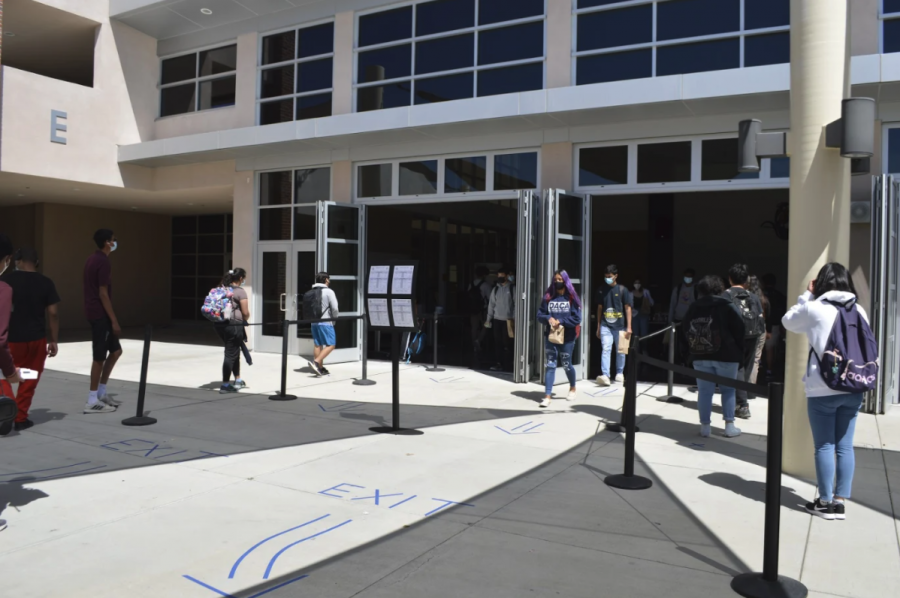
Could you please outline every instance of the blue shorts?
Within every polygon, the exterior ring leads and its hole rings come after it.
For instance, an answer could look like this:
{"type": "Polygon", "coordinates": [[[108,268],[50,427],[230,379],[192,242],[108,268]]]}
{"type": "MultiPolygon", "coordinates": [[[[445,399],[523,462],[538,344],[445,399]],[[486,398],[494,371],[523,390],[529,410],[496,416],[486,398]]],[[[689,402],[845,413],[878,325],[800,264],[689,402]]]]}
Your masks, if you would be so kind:
{"type": "Polygon", "coordinates": [[[315,347],[321,347],[336,346],[336,336],[334,326],[330,324],[314,324],[312,326],[312,334],[315,347]]]}

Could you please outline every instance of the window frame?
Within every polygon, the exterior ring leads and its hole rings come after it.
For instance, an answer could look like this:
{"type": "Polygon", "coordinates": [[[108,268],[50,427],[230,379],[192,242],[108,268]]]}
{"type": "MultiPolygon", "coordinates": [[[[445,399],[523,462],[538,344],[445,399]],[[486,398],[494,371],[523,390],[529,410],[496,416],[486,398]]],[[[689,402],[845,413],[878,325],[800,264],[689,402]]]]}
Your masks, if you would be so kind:
{"type": "Polygon", "coordinates": [[[900,11],[897,12],[885,13],[883,0],[879,0],[878,10],[879,28],[878,26],[879,34],[879,54],[884,54],[884,26],[885,22],[900,19],[900,11]]]}
{"type": "Polygon", "coordinates": [[[311,22],[259,33],[257,43],[257,48],[255,92],[255,123],[259,126],[267,126],[260,123],[261,110],[262,104],[290,99],[292,103],[293,120],[284,122],[297,122],[297,100],[302,97],[326,94],[332,94],[332,116],[334,103],[334,61],[335,53],[334,49],[336,41],[333,36],[331,52],[304,58],[296,58],[299,50],[299,31],[331,23],[333,33],[335,20],[332,16],[311,22]],[[331,87],[307,92],[296,92],[298,80],[297,73],[299,64],[318,61],[326,59],[332,59],[332,66],[331,87]],[[261,98],[262,88],[262,75],[263,71],[281,68],[287,66],[293,66],[294,72],[294,93],[266,98],[261,98]],[[264,47],[264,39],[270,36],[284,33],[294,31],[294,57],[290,60],[264,65],[262,63],[264,47]]]}
{"type": "Polygon", "coordinates": [[[204,76],[199,76],[200,69],[199,54],[204,52],[235,46],[236,58],[238,53],[237,40],[227,43],[222,43],[164,56],[159,58],[159,74],[157,82],[158,101],[157,106],[157,120],[170,118],[236,107],[237,103],[237,60],[233,71],[204,76]],[[223,78],[234,77],[235,81],[235,103],[228,106],[215,107],[199,109],[201,83],[223,78]],[[194,101],[195,109],[192,111],[162,116],[162,110],[163,105],[162,98],[163,89],[173,88],[193,83],[196,91],[194,101]],[[163,63],[168,60],[194,54],[195,60],[195,77],[167,84],[162,84],[163,63]]]}
{"type": "Polygon", "coordinates": [[[431,200],[445,202],[445,201],[481,199],[497,199],[516,195],[516,190],[495,190],[495,156],[501,155],[537,153],[536,190],[541,189],[541,179],[542,155],[539,147],[527,147],[487,151],[476,150],[446,154],[417,156],[359,161],[352,163],[352,202],[363,204],[383,204],[418,203],[431,200]],[[445,192],[446,172],[446,161],[450,159],[480,157],[486,158],[485,191],[467,192],[445,192]],[[437,193],[410,195],[400,195],[399,164],[404,163],[425,161],[434,160],[438,161],[437,174],[437,193]],[[358,195],[359,169],[362,166],[378,165],[391,164],[391,193],[385,196],[375,197],[358,195]]]}
{"type": "Polygon", "coordinates": [[[573,174],[574,192],[596,195],[617,195],[675,191],[715,191],[739,189],[773,189],[790,188],[790,178],[771,178],[771,159],[762,159],[759,177],[754,179],[702,180],[702,141],[738,138],[734,133],[712,134],[581,143],[574,145],[574,169],[573,174]],[[691,176],[688,182],[638,183],[638,146],[642,145],[685,141],[691,141],[691,176]],[[584,186],[580,184],[580,164],[581,150],[586,148],[628,146],[627,182],[623,184],[584,186]]]}
{"type": "Polygon", "coordinates": [[[308,240],[295,240],[295,221],[294,216],[296,208],[302,207],[317,206],[316,202],[311,202],[298,203],[296,195],[296,172],[301,170],[324,169],[329,169],[329,193],[328,198],[316,201],[332,202],[334,191],[334,167],[332,163],[322,163],[320,164],[261,169],[254,172],[254,200],[253,237],[255,245],[294,243],[308,242],[308,240]],[[282,204],[267,206],[261,205],[261,181],[263,173],[290,172],[291,182],[291,202],[287,204],[282,204]],[[289,239],[275,240],[260,240],[259,227],[261,210],[285,209],[290,211],[291,223],[291,233],[289,239]]]}
{"type": "Polygon", "coordinates": [[[578,9],[578,0],[572,0],[572,58],[571,67],[573,86],[577,79],[577,66],[579,58],[604,54],[612,54],[649,48],[652,52],[650,76],[640,78],[657,78],[657,48],[703,42],[739,38],[739,59],[738,68],[753,68],[745,66],[745,40],[749,37],[778,33],[791,32],[790,24],[780,26],[749,30],[745,29],[745,0],[739,0],[740,22],[738,31],[699,36],[680,38],[672,40],[657,41],[657,4],[673,0],[632,0],[614,4],[578,9]],[[644,43],[590,50],[578,51],[578,17],[583,15],[634,7],[652,4],[652,41],[644,43]]]}
{"type": "MultiPolygon", "coordinates": [[[[469,99],[494,96],[478,96],[478,72],[529,64],[542,63],[542,84],[540,89],[546,89],[547,79],[546,67],[548,42],[547,37],[547,17],[549,0],[544,0],[544,9],[541,15],[482,25],[478,25],[479,4],[480,0],[474,0],[474,26],[455,30],[420,36],[416,36],[417,12],[415,6],[427,3],[433,0],[408,0],[404,2],[358,11],[354,15],[354,33],[352,91],[352,112],[358,113],[358,89],[409,82],[410,86],[410,104],[406,108],[415,107],[415,81],[471,73],[473,77],[473,95],[469,99]],[[482,65],[478,64],[479,32],[533,23],[542,22],[543,28],[543,49],[541,57],[523,59],[512,61],[482,65]],[[416,75],[416,43],[457,36],[466,34],[473,34],[474,54],[473,65],[469,67],[416,75]],[[358,83],[359,53],[399,46],[410,44],[410,76],[401,77],[368,83],[358,83]],[[389,42],[359,47],[360,18],[372,14],[408,7],[413,7],[410,37],[389,42]]],[[[426,105],[445,102],[434,102],[426,105]]]]}
{"type": "MultiPolygon", "coordinates": [[[[892,129],[900,129],[900,121],[893,121],[891,122],[884,122],[882,125],[882,148],[881,173],[885,175],[893,174],[899,176],[900,176],[900,172],[896,173],[891,173],[889,169],[890,159],[890,154],[889,131],[892,129]]],[[[896,149],[900,152],[900,147],[896,149]]]]}

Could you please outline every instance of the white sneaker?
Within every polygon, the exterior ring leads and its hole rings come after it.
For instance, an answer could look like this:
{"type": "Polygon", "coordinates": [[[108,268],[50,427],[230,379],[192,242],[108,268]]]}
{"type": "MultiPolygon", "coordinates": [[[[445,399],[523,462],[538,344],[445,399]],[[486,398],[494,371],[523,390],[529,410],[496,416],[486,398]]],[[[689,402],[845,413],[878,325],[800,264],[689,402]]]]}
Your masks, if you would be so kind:
{"type": "Polygon", "coordinates": [[[611,385],[610,378],[607,376],[602,375],[597,377],[596,382],[599,386],[605,386],[607,387],[611,385]]]}
{"type": "Polygon", "coordinates": [[[551,403],[551,398],[549,397],[544,397],[544,399],[540,402],[539,407],[544,408],[549,407],[551,403]]]}
{"type": "Polygon", "coordinates": [[[734,425],[735,424],[727,421],[723,436],[727,438],[733,438],[741,435],[741,430],[734,425]]]}
{"type": "Polygon", "coordinates": [[[566,400],[572,402],[570,401],[574,401],[577,397],[577,390],[570,389],[566,397],[566,400]]]}
{"type": "Polygon", "coordinates": [[[83,414],[107,413],[116,412],[116,407],[107,404],[99,401],[93,404],[87,402],[83,410],[83,414]]]}
{"type": "Polygon", "coordinates": [[[113,407],[117,407],[123,404],[123,401],[114,398],[107,395],[102,396],[97,398],[99,401],[105,403],[105,404],[113,407]]]}
{"type": "Polygon", "coordinates": [[[701,424],[700,429],[700,436],[706,438],[710,437],[711,433],[711,424],[701,424]]]}

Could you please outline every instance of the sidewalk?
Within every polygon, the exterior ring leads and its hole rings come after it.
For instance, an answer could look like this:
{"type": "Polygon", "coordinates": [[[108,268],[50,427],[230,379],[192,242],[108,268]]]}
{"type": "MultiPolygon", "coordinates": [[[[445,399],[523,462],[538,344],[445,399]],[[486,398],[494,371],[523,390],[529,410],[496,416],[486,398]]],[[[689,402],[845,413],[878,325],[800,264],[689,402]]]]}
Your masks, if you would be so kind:
{"type": "MultiPolygon", "coordinates": [[[[402,426],[424,430],[424,436],[375,436],[367,428],[391,422],[389,364],[369,364],[375,387],[352,386],[359,364],[335,365],[331,379],[311,379],[299,358],[291,357],[288,390],[302,398],[292,402],[270,402],[264,394],[278,388],[280,357],[260,354],[244,374],[253,387],[248,392],[223,396],[209,390],[221,360],[220,349],[154,343],[146,407],[160,422],[147,428],[126,428],[119,421],[134,413],[141,344],[128,342],[111,389],[126,401],[118,414],[81,415],[86,389],[82,347],[67,343],[39,387],[32,429],[0,440],[0,505],[10,527],[0,534],[5,589],[10,596],[135,597],[294,596],[387,598],[565,596],[728,597],[733,574],[761,569],[766,415],[766,400],[753,401],[753,419],[740,424],[746,434],[735,440],[697,437],[695,395],[680,387],[685,404],[659,403],[665,387],[639,385],[638,473],[654,480],[651,490],[622,492],[602,484],[605,475],[622,472],[624,447],[621,437],[603,430],[604,421],[618,420],[623,391],[582,383],[577,402],[555,401],[550,410],[537,409],[542,389],[461,369],[431,375],[420,366],[405,366],[401,374],[402,426]]],[[[815,492],[810,484],[785,476],[782,491],[781,573],[802,580],[816,597],[877,598],[900,595],[900,548],[896,507],[900,501],[900,417],[860,416],[855,494],[844,523],[811,518],[801,507],[815,492]]]]}

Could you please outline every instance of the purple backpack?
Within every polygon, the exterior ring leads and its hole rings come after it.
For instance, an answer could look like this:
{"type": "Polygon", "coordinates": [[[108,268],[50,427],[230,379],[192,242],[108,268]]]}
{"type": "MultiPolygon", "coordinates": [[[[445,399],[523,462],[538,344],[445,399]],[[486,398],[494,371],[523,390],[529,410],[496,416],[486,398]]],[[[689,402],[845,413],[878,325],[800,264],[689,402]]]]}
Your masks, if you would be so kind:
{"type": "MultiPolygon", "coordinates": [[[[821,359],[816,354],[822,379],[828,387],[836,391],[850,393],[864,393],[875,389],[879,368],[877,344],[873,333],[867,322],[860,316],[854,299],[844,304],[831,301],[823,301],[837,308],[838,313],[827,341],[821,359]]],[[[810,348],[810,356],[815,355],[814,351],[810,348]]]]}

